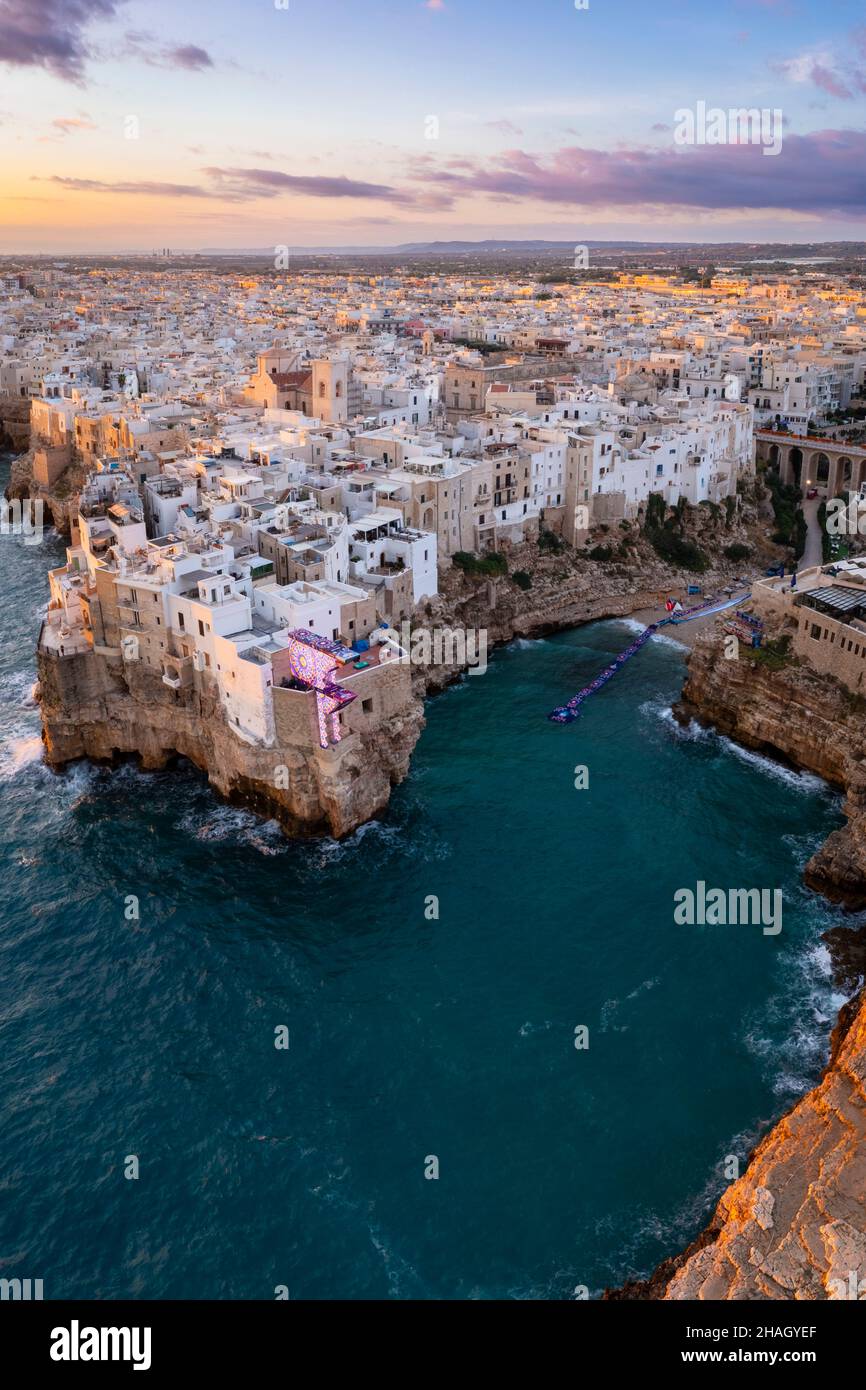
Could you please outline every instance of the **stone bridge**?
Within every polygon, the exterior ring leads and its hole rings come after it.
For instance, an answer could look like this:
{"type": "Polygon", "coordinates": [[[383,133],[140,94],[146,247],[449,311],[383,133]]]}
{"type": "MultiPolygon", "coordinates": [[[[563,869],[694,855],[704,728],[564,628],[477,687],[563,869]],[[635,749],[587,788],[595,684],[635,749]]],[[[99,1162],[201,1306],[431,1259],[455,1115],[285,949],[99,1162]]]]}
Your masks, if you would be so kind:
{"type": "Polygon", "coordinates": [[[756,458],[778,469],[783,482],[796,485],[805,489],[812,485],[826,491],[827,496],[831,497],[848,490],[857,491],[866,480],[866,446],[849,444],[819,437],[794,435],[771,431],[755,430],[756,458]]]}

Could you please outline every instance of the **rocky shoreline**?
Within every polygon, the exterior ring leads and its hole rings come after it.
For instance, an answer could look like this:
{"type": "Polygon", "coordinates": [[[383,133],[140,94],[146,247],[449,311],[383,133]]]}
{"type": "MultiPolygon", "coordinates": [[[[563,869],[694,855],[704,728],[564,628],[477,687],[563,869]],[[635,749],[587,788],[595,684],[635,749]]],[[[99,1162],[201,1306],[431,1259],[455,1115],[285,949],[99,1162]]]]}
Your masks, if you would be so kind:
{"type": "Polygon", "coordinates": [[[809,1300],[866,1298],[866,991],[862,990],[842,1008],[831,1037],[831,1056],[819,1083],[773,1126],[751,1155],[745,1172],[725,1190],[707,1227],[683,1253],[664,1261],[646,1281],[632,1281],[604,1295],[607,1300],[809,1300]]]}
{"type": "MultiPolygon", "coordinates": [[[[838,927],[825,934],[839,979],[848,987],[861,986],[841,1011],[831,1037],[829,1061],[819,1082],[776,1123],[753,1152],[745,1171],[723,1194],[707,1227],[684,1252],[663,1262],[650,1277],[604,1293],[607,1300],[866,1299],[866,989],[862,985],[866,963],[866,931],[838,927]]],[[[808,863],[804,879],[810,887],[852,910],[866,907],[866,770],[863,766],[863,729],[860,705],[839,684],[792,661],[773,666],[752,655],[726,661],[718,628],[700,636],[689,658],[688,678],[676,714],[682,723],[697,719],[752,749],[785,759],[788,764],[815,773],[846,792],[846,825],[833,833],[808,863]]]]}
{"type": "MultiPolygon", "coordinates": [[[[81,757],[110,766],[132,756],[148,771],[167,767],[178,756],[186,757],[205,774],[217,795],[279,821],[288,836],[330,835],[340,839],[386,810],[391,790],[407,776],[413,752],[424,726],[423,700],[463,677],[466,668],[458,664],[404,668],[405,696],[385,731],[358,732],[335,749],[313,753],[284,746],[261,750],[242,742],[228,726],[217,696],[204,685],[182,692],[170,691],[159,678],[104,652],[84,651],[78,655],[61,657],[44,652],[38,653],[38,689],[46,763],[57,771],[81,757]],[[288,788],[276,785],[275,766],[289,768],[288,788]]],[[[488,631],[490,644],[501,645],[518,636],[537,636],[603,618],[626,616],[655,599],[651,590],[609,595],[579,588],[569,592],[558,610],[547,603],[521,611],[506,600],[497,604],[496,582],[452,605],[438,600],[424,620],[434,626],[458,626],[471,618],[488,631]]]]}
{"type": "MultiPolygon", "coordinates": [[[[866,1288],[866,1103],[866,992],[861,991],[842,1009],[832,1037],[830,1060],[819,1084],[774,1125],[752,1154],[745,1172],[723,1195],[709,1224],[686,1251],[664,1262],[649,1278],[606,1293],[608,1299],[771,1299],[847,1297],[852,1275],[866,1288]]],[[[202,690],[186,692],[181,701],[158,680],[92,653],[71,659],[79,667],[58,684],[58,662],[39,656],[40,692],[46,759],[55,768],[82,756],[106,763],[134,755],[146,769],[164,767],[176,756],[185,756],[205,773],[218,796],[278,820],[288,835],[346,835],[387,809],[391,788],[405,778],[424,722],[422,701],[464,676],[461,664],[413,667],[405,706],[388,731],[348,741],[336,756],[281,749],[257,750],[241,743],[227,726],[217,699],[202,690]],[[274,787],[273,762],[289,765],[291,791],[274,787]]],[[[852,909],[866,906],[866,763],[862,763],[861,711],[841,687],[794,665],[772,670],[758,659],[725,662],[715,626],[696,636],[677,718],[700,720],[752,748],[813,772],[846,792],[847,825],[831,835],[806,868],[809,886],[852,909]]],[[[528,589],[507,577],[471,577],[453,568],[443,573],[440,595],[414,616],[413,627],[484,632],[489,650],[520,637],[539,637],[598,620],[657,614],[667,593],[683,597],[691,575],[670,570],[639,536],[632,543],[627,563],[599,564],[568,550],[545,554],[532,542],[507,552],[508,570],[529,575],[528,589]]],[[[863,977],[863,934],[835,927],[834,958],[847,954],[849,984],[863,977]]],[[[700,580],[705,592],[718,591],[736,578],[736,567],[722,561],[722,535],[712,547],[717,562],[700,580]]],[[[35,495],[27,455],[14,462],[9,495],[35,495]]],[[[58,529],[68,531],[70,512],[66,497],[45,498],[58,529]]]]}
{"type": "Polygon", "coordinates": [[[81,758],[110,766],[133,756],[144,770],[162,770],[184,756],[206,775],[213,790],[226,801],[278,821],[287,836],[300,837],[328,834],[341,839],[386,809],[392,788],[407,776],[411,756],[424,725],[423,705],[413,696],[409,680],[395,666],[387,672],[388,680],[400,683],[386,736],[381,728],[361,729],[330,750],[299,746],[289,736],[266,748],[243,741],[229,728],[214,682],[209,680],[178,692],[168,688],[157,674],[119,657],[89,650],[60,658],[40,650],[37,659],[39,700],[46,762],[56,771],[81,758]]]}
{"type": "MultiPolygon", "coordinates": [[[[40,702],[47,763],[58,769],[79,757],[110,763],[134,755],[148,768],[164,767],[177,755],[186,756],[205,773],[217,794],[278,820],[288,835],[328,834],[341,838],[387,809],[391,789],[408,774],[411,756],[424,725],[423,700],[463,677],[466,667],[458,662],[404,668],[407,689],[388,731],[359,732],[337,751],[259,750],[241,742],[227,725],[218,702],[209,697],[203,680],[192,691],[174,692],[123,663],[118,655],[105,651],[62,657],[41,653],[39,658],[40,702]],[[292,768],[291,789],[275,788],[271,768],[275,762],[292,768]]],[[[520,637],[538,637],[592,622],[661,608],[668,593],[685,598],[690,575],[669,569],[643,540],[635,536],[627,564],[599,564],[563,546],[546,553],[533,541],[507,551],[508,574],[492,578],[470,577],[454,566],[441,573],[441,593],[414,615],[412,628],[483,633],[489,650],[520,637]],[[519,587],[509,575],[519,571],[529,577],[530,588],[519,587]]],[[[734,578],[735,566],[721,562],[702,579],[705,586],[719,587],[734,578]]],[[[30,487],[26,462],[19,461],[9,489],[30,487]]],[[[66,515],[64,499],[53,497],[52,511],[61,526],[66,515]]],[[[704,528],[714,529],[713,515],[698,518],[704,528]]]]}
{"type": "Polygon", "coordinates": [[[699,638],[690,654],[687,681],[675,713],[682,722],[695,718],[749,748],[784,759],[791,766],[814,773],[845,792],[846,825],[833,832],[805,867],[805,882],[814,890],[852,910],[866,909],[866,731],[863,724],[864,702],[831,677],[819,675],[791,658],[772,665],[749,653],[736,660],[726,660],[718,630],[714,627],[699,638]]]}

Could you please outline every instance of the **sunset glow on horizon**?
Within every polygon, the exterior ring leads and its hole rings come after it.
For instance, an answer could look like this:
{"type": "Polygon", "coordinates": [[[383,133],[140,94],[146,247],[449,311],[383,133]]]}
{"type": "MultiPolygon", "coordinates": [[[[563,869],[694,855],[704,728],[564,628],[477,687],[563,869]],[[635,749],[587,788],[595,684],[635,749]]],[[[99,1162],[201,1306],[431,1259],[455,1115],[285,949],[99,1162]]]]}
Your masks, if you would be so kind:
{"type": "Polygon", "coordinates": [[[362,6],[347,0],[190,3],[181,9],[162,0],[0,0],[0,56],[5,78],[0,123],[4,144],[0,249],[5,253],[296,246],[393,245],[416,241],[486,238],[819,241],[860,237],[866,192],[866,26],[859,3],[812,7],[784,0],[728,0],[721,4],[595,0],[581,11],[569,0],[481,5],[459,0],[393,0],[362,6]],[[782,113],[785,143],[777,159],[738,143],[676,146],[675,112],[700,102],[723,108],[767,108],[782,113]]]}

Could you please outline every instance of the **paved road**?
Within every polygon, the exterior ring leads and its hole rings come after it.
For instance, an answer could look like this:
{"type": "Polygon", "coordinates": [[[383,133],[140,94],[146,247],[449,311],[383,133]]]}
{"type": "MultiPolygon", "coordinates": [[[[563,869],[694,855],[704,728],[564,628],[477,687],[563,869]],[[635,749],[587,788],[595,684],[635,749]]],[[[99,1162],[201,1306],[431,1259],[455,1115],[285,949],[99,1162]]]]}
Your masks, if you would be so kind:
{"type": "Polygon", "coordinates": [[[803,570],[822,563],[822,549],[821,532],[817,515],[820,502],[820,498],[809,500],[803,499],[802,508],[808,527],[805,550],[803,556],[798,563],[798,569],[803,570]]]}

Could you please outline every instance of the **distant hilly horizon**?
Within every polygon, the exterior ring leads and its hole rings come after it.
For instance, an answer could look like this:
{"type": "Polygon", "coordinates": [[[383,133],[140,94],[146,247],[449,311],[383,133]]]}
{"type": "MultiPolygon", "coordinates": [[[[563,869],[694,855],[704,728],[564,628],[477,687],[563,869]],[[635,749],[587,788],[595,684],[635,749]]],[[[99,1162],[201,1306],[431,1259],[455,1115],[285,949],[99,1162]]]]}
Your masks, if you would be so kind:
{"type": "MultiPolygon", "coordinates": [[[[401,254],[457,254],[473,252],[525,252],[544,251],[573,253],[576,244],[600,250],[675,251],[697,247],[723,249],[781,249],[806,253],[817,248],[866,248],[866,242],[846,240],[784,243],[775,241],[755,242],[648,241],[644,240],[570,240],[566,241],[538,239],[516,240],[490,238],[478,240],[444,240],[402,243],[395,245],[287,246],[290,255],[401,254]]],[[[197,254],[274,257],[274,246],[244,248],[204,247],[197,254]]]]}
{"type": "MultiPolygon", "coordinates": [[[[337,246],[308,245],[286,246],[290,257],[374,256],[393,257],[416,255],[447,256],[451,255],[546,254],[572,257],[577,245],[602,254],[650,253],[675,255],[705,251],[708,255],[747,258],[752,253],[763,258],[796,260],[821,255],[831,258],[845,255],[866,258],[866,241],[843,240],[802,242],[761,241],[666,241],[586,239],[582,241],[570,240],[485,238],[478,240],[441,240],[410,242],[387,246],[349,244],[337,246]]],[[[160,249],[144,250],[140,248],[110,251],[1,252],[0,261],[108,260],[129,257],[139,259],[165,259],[160,249]]],[[[203,257],[245,258],[273,260],[276,247],[237,247],[213,246],[194,249],[169,248],[169,260],[203,257]]]]}

